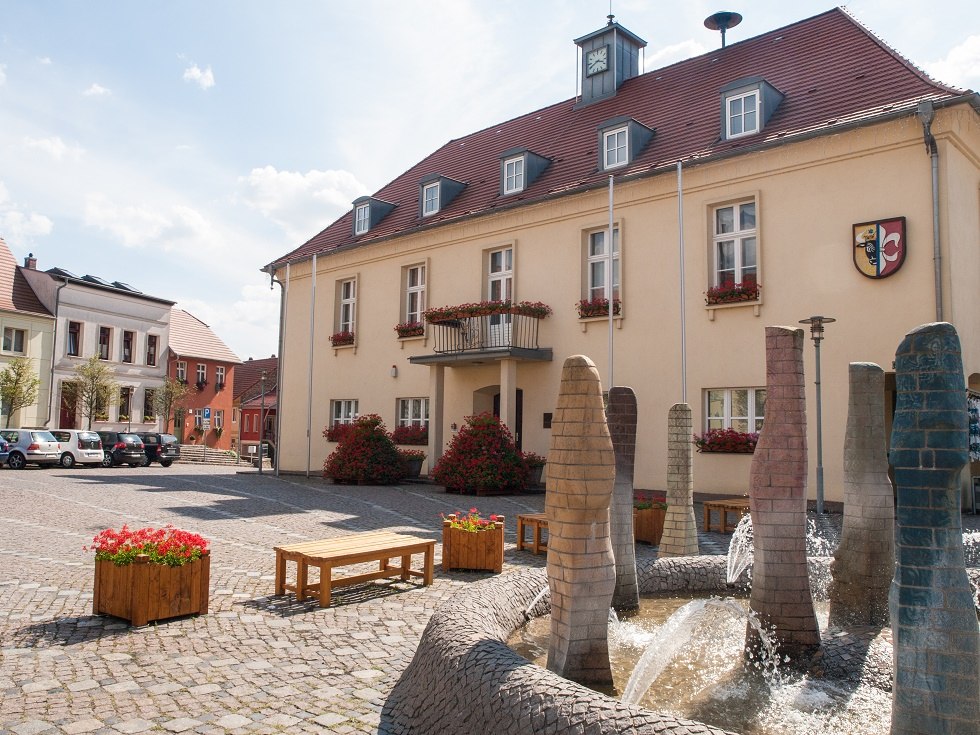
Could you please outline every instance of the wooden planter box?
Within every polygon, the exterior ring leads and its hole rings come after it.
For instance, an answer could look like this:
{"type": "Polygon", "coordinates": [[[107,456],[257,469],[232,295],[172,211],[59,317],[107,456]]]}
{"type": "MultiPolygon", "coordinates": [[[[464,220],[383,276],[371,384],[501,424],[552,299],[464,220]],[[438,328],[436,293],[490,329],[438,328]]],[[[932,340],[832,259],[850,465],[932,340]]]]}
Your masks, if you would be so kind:
{"type": "Polygon", "coordinates": [[[649,508],[640,510],[634,509],[633,513],[634,529],[634,537],[636,541],[641,541],[655,545],[659,545],[662,537],[665,519],[666,509],[660,508],[649,508]]]}
{"type": "Polygon", "coordinates": [[[451,520],[445,520],[443,526],[443,571],[455,569],[491,571],[498,573],[502,571],[504,544],[504,516],[498,516],[498,520],[492,529],[483,531],[470,531],[451,527],[451,520]]]}
{"type": "Polygon", "coordinates": [[[200,559],[178,567],[150,563],[148,557],[140,554],[131,565],[119,566],[108,560],[96,560],[93,602],[93,613],[108,615],[128,620],[135,626],[141,626],[153,621],[193,614],[206,614],[208,610],[210,555],[206,552],[200,559]]]}

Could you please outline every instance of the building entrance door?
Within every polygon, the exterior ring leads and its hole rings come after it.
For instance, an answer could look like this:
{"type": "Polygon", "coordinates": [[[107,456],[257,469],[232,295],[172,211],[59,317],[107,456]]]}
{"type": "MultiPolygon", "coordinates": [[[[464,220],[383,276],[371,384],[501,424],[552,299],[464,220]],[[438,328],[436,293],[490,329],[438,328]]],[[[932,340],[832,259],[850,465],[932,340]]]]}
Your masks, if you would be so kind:
{"type": "Polygon", "coordinates": [[[64,429],[76,429],[76,417],[77,403],[75,398],[67,393],[62,386],[58,428],[64,429]]]}
{"type": "MultiPolygon", "coordinates": [[[[523,391],[517,388],[516,395],[516,405],[515,416],[514,437],[516,446],[519,451],[522,450],[522,425],[523,403],[523,391]]],[[[500,393],[495,393],[493,399],[493,415],[499,419],[500,417],[500,393]]]]}

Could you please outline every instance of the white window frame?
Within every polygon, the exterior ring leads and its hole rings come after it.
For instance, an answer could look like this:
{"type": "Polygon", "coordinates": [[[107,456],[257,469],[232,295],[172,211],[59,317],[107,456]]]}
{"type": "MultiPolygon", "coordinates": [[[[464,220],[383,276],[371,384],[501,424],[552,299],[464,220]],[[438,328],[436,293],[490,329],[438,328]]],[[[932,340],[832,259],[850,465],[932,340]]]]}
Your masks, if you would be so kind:
{"type": "Polygon", "coordinates": [[[331,415],[332,419],[331,426],[339,424],[351,424],[358,416],[358,399],[336,399],[331,401],[331,415]]]}
{"type": "Polygon", "coordinates": [[[760,131],[761,107],[761,90],[757,88],[735,94],[725,96],[725,139],[732,139],[756,133],[760,131]],[[754,97],[754,107],[750,104],[748,109],[746,103],[750,97],[754,97]],[[754,124],[747,126],[745,121],[750,117],[754,120],[754,124]],[[739,109],[735,112],[736,102],[739,109]],[[737,125],[732,124],[737,121],[737,125]]]}
{"type": "Polygon", "coordinates": [[[440,210],[440,182],[433,182],[423,186],[422,191],[422,213],[423,217],[434,215],[440,210]]]}
{"type": "Polygon", "coordinates": [[[218,365],[220,366],[215,366],[215,381],[216,385],[225,385],[225,375],[226,371],[224,366],[218,365]]]}
{"type": "Polygon", "coordinates": [[[26,354],[27,338],[27,330],[15,327],[3,327],[2,348],[4,352],[20,354],[26,354]],[[18,350],[18,335],[20,338],[20,345],[18,350]]]}
{"type": "Polygon", "coordinates": [[[212,427],[216,429],[224,429],[224,409],[215,409],[212,413],[212,427]]]}
{"type": "Polygon", "coordinates": [[[240,407],[232,407],[232,424],[237,424],[239,421],[240,407]]]}
{"type": "Polygon", "coordinates": [[[745,284],[746,273],[752,272],[754,278],[754,282],[758,284],[759,262],[758,219],[759,215],[757,200],[752,198],[744,200],[712,207],[711,216],[713,236],[712,251],[712,286],[719,286],[724,283],[745,284]],[[732,230],[720,231],[719,222],[719,213],[727,209],[732,209],[732,230]],[[732,252],[732,267],[722,269],[721,254],[722,245],[730,244],[732,252]],[[742,212],[744,207],[752,207],[753,226],[745,227],[742,223],[742,212]],[[747,257],[747,251],[750,241],[752,250],[751,259],[747,257]],[[722,276],[731,273],[731,279],[722,276]]]}
{"type": "Polygon", "coordinates": [[[339,302],[337,331],[355,333],[356,322],[357,278],[351,278],[340,281],[339,286],[339,302]]]}
{"type": "Polygon", "coordinates": [[[423,323],[423,313],[426,308],[426,264],[422,263],[406,267],[404,286],[405,290],[404,311],[404,322],[409,323],[423,323]]]}
{"type": "Polygon", "coordinates": [[[203,383],[207,381],[207,364],[201,363],[197,363],[196,368],[196,383],[203,383]]]}
{"type": "Polygon", "coordinates": [[[156,366],[158,358],[159,344],[159,339],[158,335],[152,334],[148,334],[146,344],[146,355],[145,362],[147,366],[156,366]]]}
{"type": "Polygon", "coordinates": [[[524,156],[518,156],[505,159],[503,168],[504,170],[504,180],[503,191],[505,195],[520,192],[524,190],[525,175],[525,160],[524,156]]]}
{"type": "Polygon", "coordinates": [[[200,427],[203,428],[203,407],[193,409],[194,423],[194,428],[200,427]]]}
{"type": "Polygon", "coordinates": [[[416,397],[414,398],[398,398],[396,426],[416,426],[428,429],[429,423],[429,397],[416,397]]]}
{"type": "Polygon", "coordinates": [[[368,232],[370,224],[370,206],[367,202],[356,206],[355,211],[355,218],[354,231],[355,235],[361,235],[368,232]]]}
{"type": "Polygon", "coordinates": [[[176,379],[185,383],[187,382],[187,361],[176,361],[176,379]]]}
{"type": "MultiPolygon", "coordinates": [[[[608,233],[608,228],[589,232],[586,255],[587,259],[586,266],[587,270],[586,283],[587,291],[586,298],[590,300],[598,298],[605,298],[605,268],[609,260],[605,245],[605,240],[608,233]],[[598,265],[602,265],[602,283],[595,283],[596,277],[595,270],[598,265]],[[596,244],[600,239],[602,243],[602,251],[594,254],[596,244]]],[[[613,246],[612,281],[611,288],[613,296],[612,301],[621,299],[621,242],[619,226],[613,228],[613,246]]]]}
{"type": "Polygon", "coordinates": [[[629,160],[629,153],[628,149],[629,139],[628,126],[624,126],[603,132],[603,169],[611,169],[625,166],[629,160]]]}
{"type": "Polygon", "coordinates": [[[513,300],[514,262],[513,247],[510,246],[487,251],[487,300],[513,300]],[[501,255],[499,268],[494,265],[495,255],[501,255]]]}
{"type": "Polygon", "coordinates": [[[766,387],[755,387],[731,388],[713,388],[704,390],[704,425],[706,430],[719,429],[723,430],[732,428],[743,433],[757,433],[761,430],[764,420],[766,387]],[[746,391],[747,415],[733,416],[733,393],[746,391]],[[713,416],[711,405],[712,393],[722,393],[722,410],[713,416]],[[757,410],[760,392],[762,396],[762,408],[757,410]]]}

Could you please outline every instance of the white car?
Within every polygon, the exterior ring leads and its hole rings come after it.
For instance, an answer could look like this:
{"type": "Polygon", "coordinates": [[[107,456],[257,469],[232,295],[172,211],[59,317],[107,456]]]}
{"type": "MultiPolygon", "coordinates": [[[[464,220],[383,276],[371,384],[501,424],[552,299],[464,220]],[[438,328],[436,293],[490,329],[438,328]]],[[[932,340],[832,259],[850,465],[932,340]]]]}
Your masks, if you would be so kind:
{"type": "Polygon", "coordinates": [[[51,431],[61,446],[60,465],[66,469],[71,468],[76,464],[87,465],[102,465],[104,454],[101,438],[97,432],[69,429],[57,429],[51,431]]]}
{"type": "Polygon", "coordinates": [[[43,466],[53,466],[61,460],[61,450],[59,442],[49,431],[41,429],[4,429],[0,433],[9,443],[9,455],[7,461],[8,466],[12,469],[22,469],[28,464],[35,464],[43,466]]]}

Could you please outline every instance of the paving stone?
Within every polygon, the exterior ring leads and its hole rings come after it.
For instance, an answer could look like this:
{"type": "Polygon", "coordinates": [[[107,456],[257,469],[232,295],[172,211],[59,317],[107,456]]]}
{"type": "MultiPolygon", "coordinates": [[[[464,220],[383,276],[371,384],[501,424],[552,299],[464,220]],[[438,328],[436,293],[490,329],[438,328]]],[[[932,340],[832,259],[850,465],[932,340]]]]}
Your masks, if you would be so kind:
{"type": "Polygon", "coordinates": [[[62,730],[68,735],[77,735],[81,733],[87,733],[97,731],[103,727],[104,723],[96,719],[87,719],[67,724],[62,726],[62,730]]]}
{"type": "Polygon", "coordinates": [[[156,726],[153,722],[139,718],[118,722],[112,725],[114,729],[127,734],[141,733],[155,728],[156,726]]]}
{"type": "Polygon", "coordinates": [[[231,715],[226,715],[214,721],[214,724],[219,727],[223,728],[227,730],[242,729],[253,722],[249,718],[233,714],[231,715]]]}
{"type": "Polygon", "coordinates": [[[188,718],[177,718],[163,723],[162,726],[167,730],[176,733],[182,732],[196,728],[202,724],[199,720],[188,718]]]}

